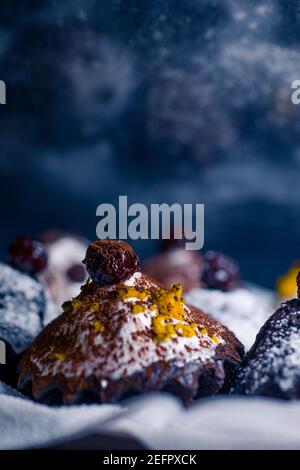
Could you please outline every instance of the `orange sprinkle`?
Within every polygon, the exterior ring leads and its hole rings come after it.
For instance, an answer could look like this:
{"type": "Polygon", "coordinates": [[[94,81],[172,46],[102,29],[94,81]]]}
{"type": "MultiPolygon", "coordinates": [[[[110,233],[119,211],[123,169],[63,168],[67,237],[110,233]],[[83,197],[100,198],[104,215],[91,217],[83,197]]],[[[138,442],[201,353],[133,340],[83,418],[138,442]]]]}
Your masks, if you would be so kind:
{"type": "Polygon", "coordinates": [[[119,297],[121,300],[125,300],[131,298],[136,298],[140,300],[145,300],[148,296],[149,295],[147,291],[140,291],[133,287],[127,286],[123,286],[125,287],[120,288],[118,292],[119,297]]]}
{"type": "Polygon", "coordinates": [[[135,304],[132,308],[132,313],[135,314],[143,313],[145,311],[145,307],[144,306],[139,304],[135,304]]]}
{"type": "Polygon", "coordinates": [[[82,302],[81,301],[77,299],[73,299],[72,302],[73,313],[74,312],[75,312],[79,311],[82,305],[82,302]]]}
{"type": "Polygon", "coordinates": [[[100,307],[100,303],[98,302],[94,302],[89,308],[89,312],[91,313],[95,313],[99,311],[100,307]]]}
{"type": "Polygon", "coordinates": [[[212,335],[214,336],[211,336],[211,340],[215,343],[217,344],[219,341],[218,337],[216,335],[212,335]]]}
{"type": "Polygon", "coordinates": [[[98,320],[94,320],[93,323],[93,325],[97,332],[99,332],[103,330],[104,328],[104,327],[100,321],[98,320]]]}
{"type": "Polygon", "coordinates": [[[65,359],[65,354],[61,353],[55,353],[54,355],[57,360],[62,361],[65,359]]]}

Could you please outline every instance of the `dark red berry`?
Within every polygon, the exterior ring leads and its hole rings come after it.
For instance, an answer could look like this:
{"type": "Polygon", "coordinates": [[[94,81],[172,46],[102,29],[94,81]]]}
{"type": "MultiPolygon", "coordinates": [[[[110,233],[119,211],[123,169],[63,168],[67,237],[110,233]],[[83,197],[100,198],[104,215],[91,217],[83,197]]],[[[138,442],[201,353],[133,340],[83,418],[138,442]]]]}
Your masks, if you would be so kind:
{"type": "Polygon", "coordinates": [[[202,274],[202,281],[206,284],[207,288],[218,289],[224,291],[228,291],[238,287],[241,285],[239,268],[237,264],[230,258],[218,252],[210,251],[204,255],[204,268],[202,274]]]}
{"type": "Polygon", "coordinates": [[[31,240],[25,236],[18,236],[12,243],[9,248],[8,255],[8,260],[10,264],[17,268],[30,274],[36,274],[42,271],[46,267],[48,258],[47,248],[44,244],[40,242],[35,240],[31,240]]]}
{"type": "Polygon", "coordinates": [[[85,267],[84,268],[83,264],[75,263],[77,264],[73,264],[67,271],[67,275],[70,280],[71,281],[81,283],[84,281],[87,275],[85,267]]]}
{"type": "Polygon", "coordinates": [[[99,286],[104,286],[120,282],[127,279],[136,272],[140,270],[140,263],[139,259],[132,248],[126,243],[122,241],[110,240],[99,240],[92,243],[88,247],[85,260],[83,261],[92,280],[99,286]]]}

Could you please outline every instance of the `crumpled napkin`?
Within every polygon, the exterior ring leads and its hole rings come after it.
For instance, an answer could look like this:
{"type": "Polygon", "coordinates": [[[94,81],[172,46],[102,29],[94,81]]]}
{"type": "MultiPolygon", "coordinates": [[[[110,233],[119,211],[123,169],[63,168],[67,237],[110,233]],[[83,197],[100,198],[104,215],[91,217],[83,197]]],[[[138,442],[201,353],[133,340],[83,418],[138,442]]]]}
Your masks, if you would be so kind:
{"type": "Polygon", "coordinates": [[[230,397],[222,397],[199,400],[193,407],[186,410],[174,396],[158,393],[139,397],[119,405],[90,405],[51,407],[35,403],[9,387],[0,382],[0,449],[22,449],[53,446],[75,438],[98,434],[105,434],[115,436],[130,436],[143,444],[146,448],[159,449],[300,449],[300,401],[288,402],[273,399],[230,397]]]}

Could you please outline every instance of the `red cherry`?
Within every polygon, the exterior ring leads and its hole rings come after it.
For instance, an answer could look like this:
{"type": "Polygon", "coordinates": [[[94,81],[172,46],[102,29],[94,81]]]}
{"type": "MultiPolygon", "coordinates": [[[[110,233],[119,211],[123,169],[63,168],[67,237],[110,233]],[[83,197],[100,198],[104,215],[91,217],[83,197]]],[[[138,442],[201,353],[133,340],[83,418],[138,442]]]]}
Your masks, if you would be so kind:
{"type": "Polygon", "coordinates": [[[18,236],[11,244],[8,251],[8,260],[10,264],[17,268],[30,274],[36,274],[42,271],[46,267],[48,258],[47,248],[44,244],[40,242],[35,240],[31,240],[25,236],[18,236]]]}
{"type": "Polygon", "coordinates": [[[201,280],[205,283],[208,288],[221,290],[228,291],[238,287],[241,285],[239,269],[238,265],[230,258],[219,252],[209,251],[204,256],[204,267],[201,280]]]}
{"type": "Polygon", "coordinates": [[[85,260],[83,261],[91,278],[97,285],[102,286],[113,284],[126,280],[136,272],[140,270],[140,263],[139,259],[132,248],[126,243],[122,241],[112,240],[99,240],[92,243],[88,247],[85,260]]]}

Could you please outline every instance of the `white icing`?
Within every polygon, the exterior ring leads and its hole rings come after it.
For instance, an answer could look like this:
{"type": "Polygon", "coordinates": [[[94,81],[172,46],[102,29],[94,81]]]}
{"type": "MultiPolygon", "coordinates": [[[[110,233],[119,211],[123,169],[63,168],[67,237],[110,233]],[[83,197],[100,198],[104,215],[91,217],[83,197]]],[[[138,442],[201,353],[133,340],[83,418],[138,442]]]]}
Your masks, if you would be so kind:
{"type": "Polygon", "coordinates": [[[128,279],[124,281],[124,285],[133,287],[134,286],[136,285],[136,281],[140,279],[142,277],[142,273],[140,272],[136,272],[128,279]]]}
{"type": "Polygon", "coordinates": [[[41,328],[40,310],[43,302],[43,286],[31,277],[14,269],[7,265],[0,263],[0,291],[1,295],[0,314],[0,325],[7,325],[16,326],[34,338],[39,332],[41,328]]]}

